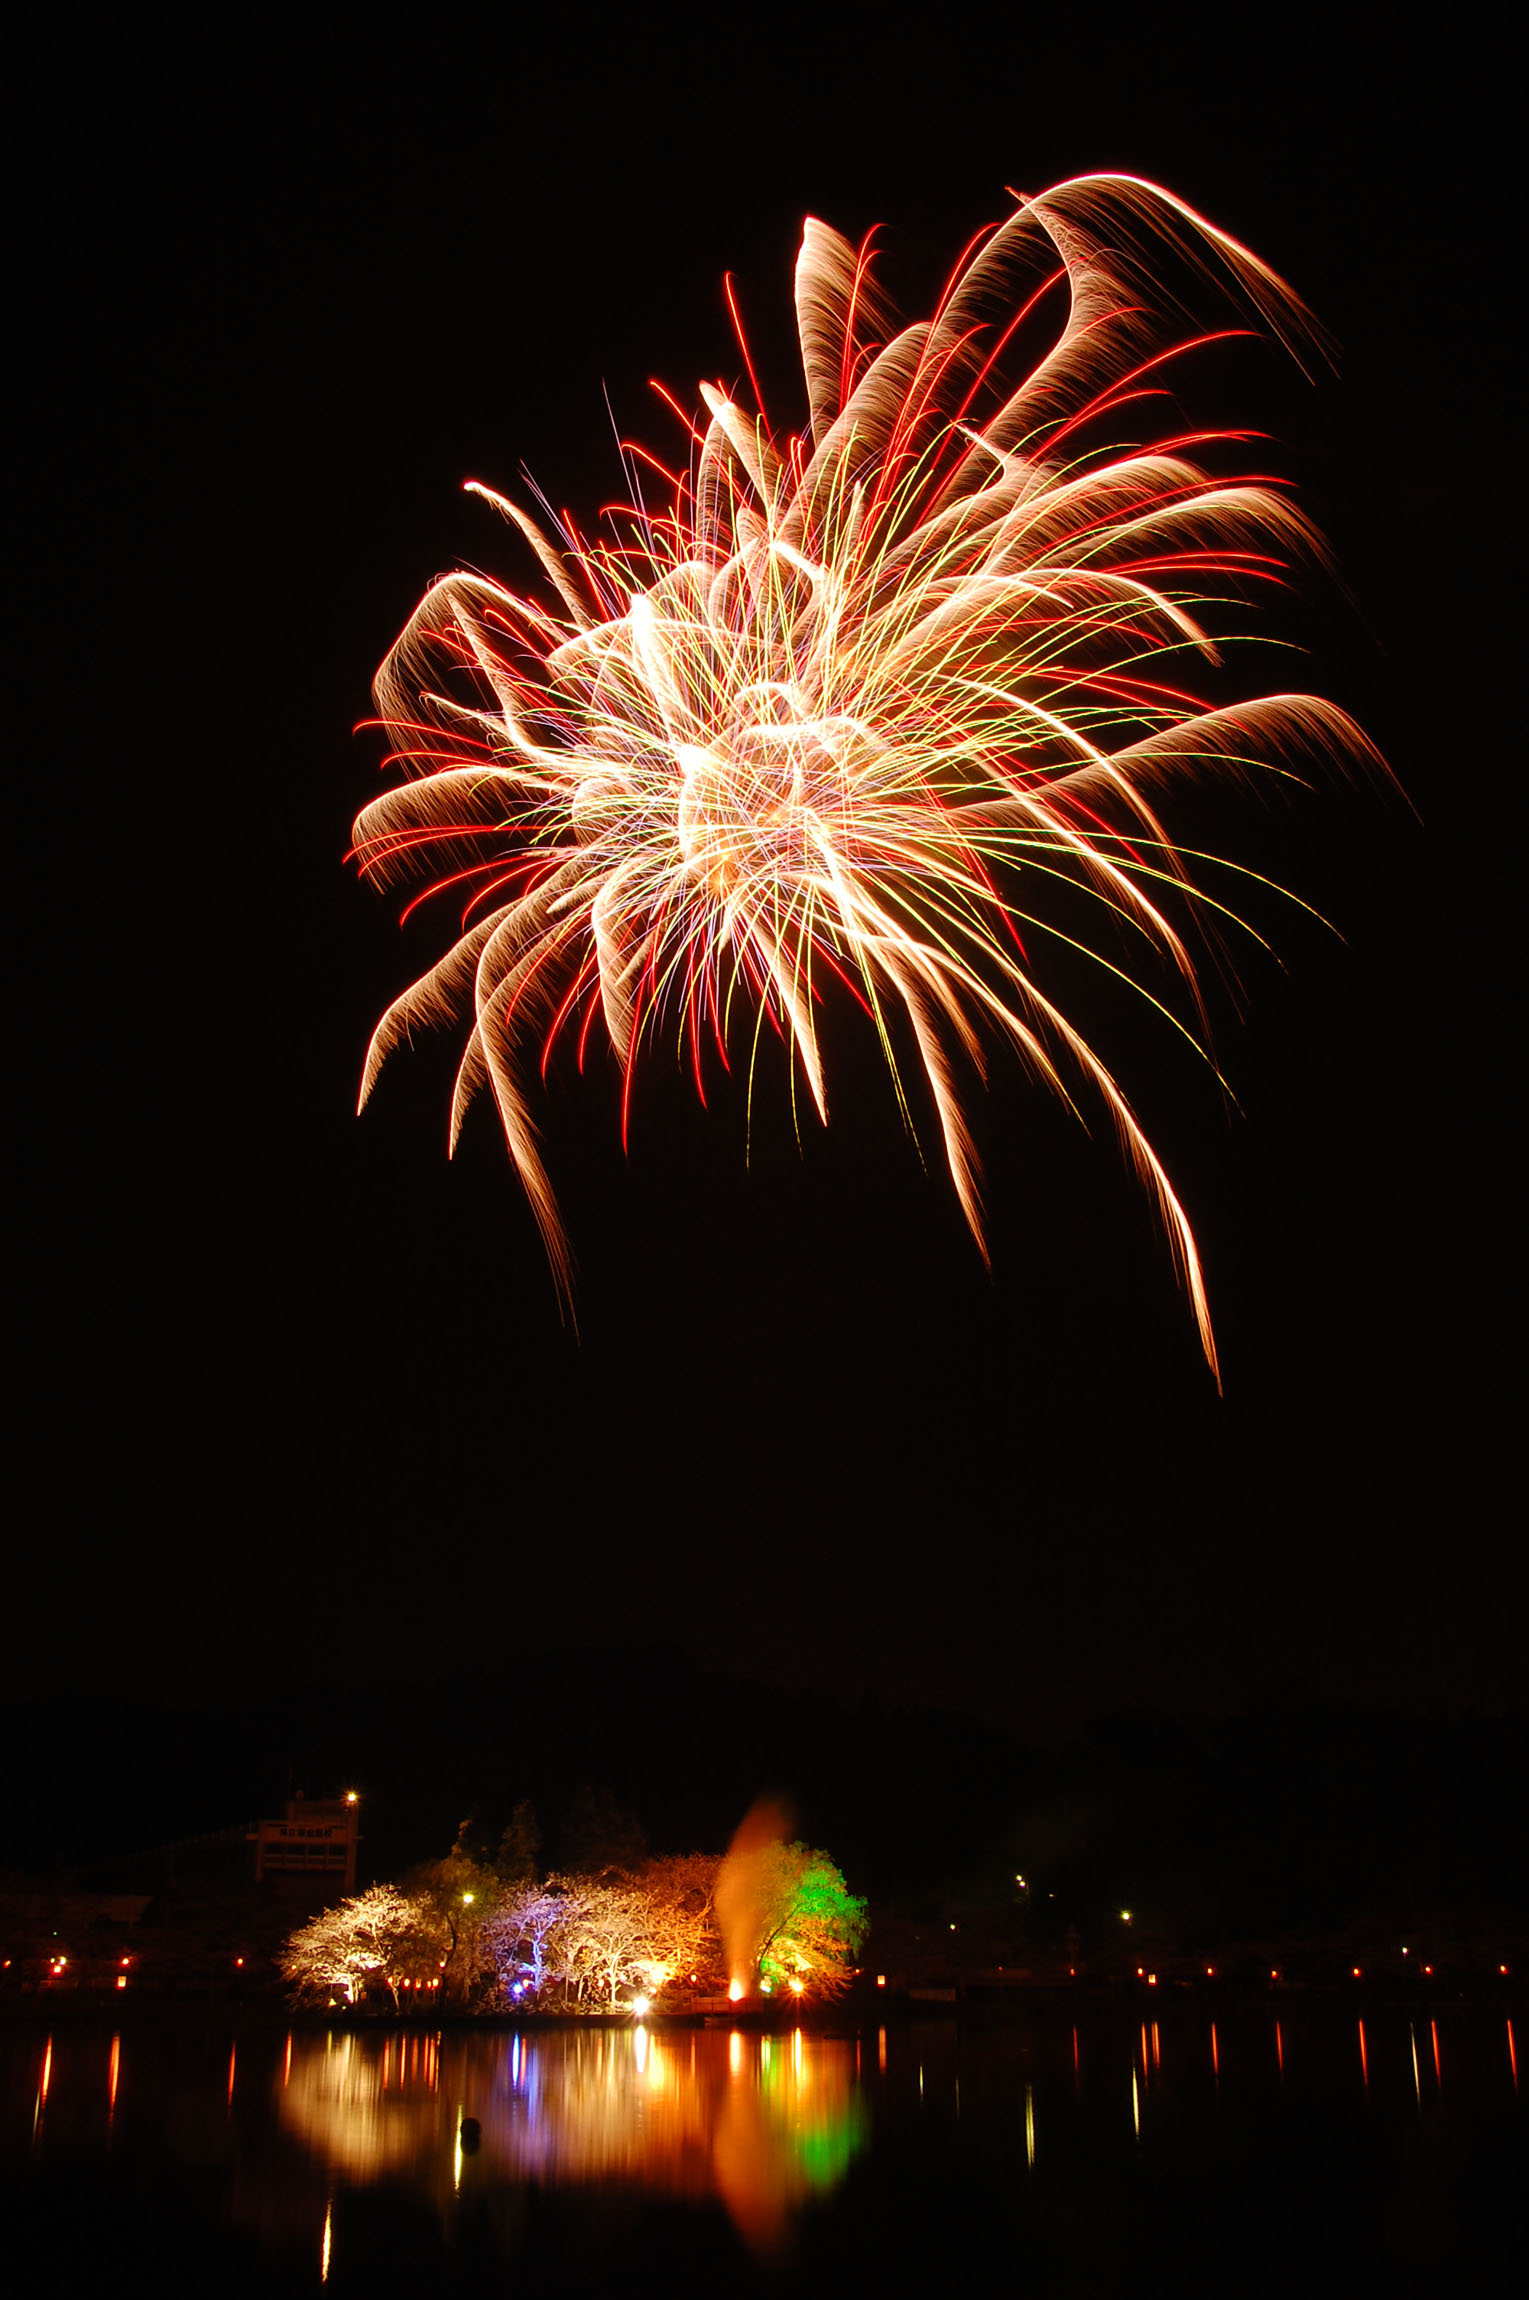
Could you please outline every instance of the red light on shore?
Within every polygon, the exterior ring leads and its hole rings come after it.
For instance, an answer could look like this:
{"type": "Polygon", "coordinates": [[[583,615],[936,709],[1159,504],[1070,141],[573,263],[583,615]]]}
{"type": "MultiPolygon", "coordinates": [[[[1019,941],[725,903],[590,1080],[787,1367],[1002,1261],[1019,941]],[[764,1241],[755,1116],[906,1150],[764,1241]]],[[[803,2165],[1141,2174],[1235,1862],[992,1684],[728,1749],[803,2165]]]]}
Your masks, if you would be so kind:
{"type": "Polygon", "coordinates": [[[1352,1977],[1361,1978],[1362,1974],[1361,1968],[1356,1964],[1352,1969],[1352,1977]]]}

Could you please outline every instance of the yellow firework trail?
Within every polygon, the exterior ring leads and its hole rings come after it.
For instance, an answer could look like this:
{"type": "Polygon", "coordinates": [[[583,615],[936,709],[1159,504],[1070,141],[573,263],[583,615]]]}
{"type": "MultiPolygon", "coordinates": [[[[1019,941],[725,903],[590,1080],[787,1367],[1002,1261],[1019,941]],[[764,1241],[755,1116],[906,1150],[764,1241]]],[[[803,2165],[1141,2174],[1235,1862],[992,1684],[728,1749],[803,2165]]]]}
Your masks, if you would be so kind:
{"type": "Polygon", "coordinates": [[[471,1018],[450,1127],[488,1085],[566,1300],[572,1261],[532,1119],[534,1078],[563,1032],[583,1045],[598,1014],[626,1075],[659,1033],[688,1046],[700,1084],[703,1040],[756,1047],[762,1022],[778,1028],[826,1120],[826,1042],[850,998],[864,1008],[893,1068],[923,1072],[966,1221],[982,1247],[984,1212],[963,1095],[998,1040],[1059,1094],[1101,1102],[1159,1209],[1213,1371],[1216,1363],[1200,1260],[1183,1210],[1120,1085],[1044,985],[1048,937],[1080,947],[1078,891],[1091,898],[1100,964],[1123,974],[1132,946],[1166,964],[1202,1028],[1188,933],[1220,914],[1157,816],[1157,793],[1176,778],[1285,772],[1298,754],[1375,755],[1346,714],[1313,696],[1282,693],[1213,708],[1185,682],[1218,657],[1226,614],[1319,545],[1276,481],[1207,470],[1205,452],[1247,435],[1186,431],[1174,424],[1169,363],[1210,340],[1184,317],[1197,301],[1219,297],[1235,326],[1275,334],[1298,358],[1320,343],[1310,316],[1259,259],[1163,190],[1132,178],[1092,176],[1027,199],[965,254],[931,320],[898,326],[861,251],[816,219],[806,223],[794,286],[808,426],[789,436],[709,384],[681,473],[629,448],[630,502],[615,540],[585,541],[568,518],[540,525],[489,488],[472,486],[521,531],[549,588],[539,601],[460,571],[433,584],[378,674],[375,700],[403,781],[361,812],[355,851],[378,881],[421,869],[466,903],[454,948],[383,1016],[365,1060],[363,1104],[387,1055],[418,1026],[471,1018]]]}

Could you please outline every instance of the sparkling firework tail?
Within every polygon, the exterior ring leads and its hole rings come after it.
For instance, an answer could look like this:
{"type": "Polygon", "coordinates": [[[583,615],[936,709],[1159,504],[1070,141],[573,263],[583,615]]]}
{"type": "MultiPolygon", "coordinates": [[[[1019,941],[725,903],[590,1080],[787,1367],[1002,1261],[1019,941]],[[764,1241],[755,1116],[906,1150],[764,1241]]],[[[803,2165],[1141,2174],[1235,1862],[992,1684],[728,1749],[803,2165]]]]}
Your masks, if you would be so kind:
{"type": "Polygon", "coordinates": [[[1134,179],[1098,176],[1026,200],[963,259],[932,320],[896,331],[868,260],[822,222],[807,222],[794,286],[809,428],[782,441],[717,387],[700,386],[708,420],[665,514],[650,516],[633,476],[632,542],[583,544],[566,521],[555,538],[493,490],[471,482],[527,539],[558,601],[554,610],[473,574],[434,584],[380,670],[376,705],[406,779],[361,812],[354,838],[364,871],[383,882],[424,866],[467,897],[460,941],[383,1016],[366,1058],[363,1104],[387,1055],[417,1027],[473,1018],[452,1104],[452,1145],[472,1095],[489,1085],[566,1302],[570,1255],[533,1125],[525,1061],[600,1015],[627,1080],[661,1020],[689,1042],[699,1085],[703,1031],[726,1049],[737,1016],[777,1025],[825,1119],[824,997],[844,983],[877,1027],[905,1111],[894,1018],[911,1032],[964,1215],[984,1251],[980,1174],[961,1095],[963,1065],[983,1075],[983,1021],[1068,1101],[1068,1075],[1097,1093],[1159,1210],[1213,1371],[1216,1363],[1202,1272],[1188,1221],[1119,1084],[1039,983],[1023,938],[1047,933],[1084,948],[1052,899],[1060,880],[1136,931],[1184,983],[1203,1027],[1190,952],[1165,905],[1229,914],[1199,891],[1152,803],[1156,788],[1183,774],[1278,772],[1293,749],[1375,756],[1347,715],[1313,696],[1277,695],[1211,709],[1178,684],[1185,657],[1220,658],[1205,611],[1321,544],[1278,488],[1259,478],[1215,479],[1192,458],[1203,433],[1111,449],[1089,444],[1112,418],[1137,423],[1165,398],[1164,363],[1200,342],[1157,280],[1165,259],[1230,299],[1300,358],[1322,345],[1310,317],[1264,264],[1164,191],[1134,179]],[[1008,345],[1065,288],[1066,315],[1044,356],[1015,386],[1002,381],[1008,345]]]}

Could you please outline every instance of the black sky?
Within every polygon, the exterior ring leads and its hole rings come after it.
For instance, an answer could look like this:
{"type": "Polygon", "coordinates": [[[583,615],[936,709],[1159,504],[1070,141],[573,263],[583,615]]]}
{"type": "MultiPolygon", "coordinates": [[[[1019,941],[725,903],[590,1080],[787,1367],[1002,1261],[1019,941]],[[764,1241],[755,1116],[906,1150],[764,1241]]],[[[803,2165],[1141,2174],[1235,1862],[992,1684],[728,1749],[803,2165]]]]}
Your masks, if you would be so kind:
{"type": "Polygon", "coordinates": [[[1499,189],[1505,60],[1469,8],[1430,31],[1328,11],[1078,17],[1042,35],[1021,9],[933,19],[926,40],[876,10],[805,20],[648,17],[616,36],[586,21],[226,22],[189,40],[137,30],[67,59],[33,89],[26,214],[17,657],[23,1170],[14,1212],[27,1403],[18,1443],[15,1686],[200,1696],[310,1677],[425,1674],[519,1649],[672,1636],[707,1660],[771,1679],[968,1705],[1037,1732],[1132,1701],[1214,1706],[1274,1681],[1406,1706],[1512,1699],[1525,1623],[1516,1509],[1516,1164],[1507,1113],[1506,816],[1521,731],[1507,704],[1508,370],[1499,189]],[[1132,1035],[1127,1079],[1202,1239],[1226,1378],[1217,1400],[1147,1209],[1110,1148],[1004,1074],[977,1118],[995,1228],[990,1279],[937,1172],[925,1177],[871,1059],[851,1048],[833,1130],[793,1143],[782,1093],[754,1128],[654,1069],[623,1161],[609,1077],[553,1079],[549,1151],[581,1267],[579,1340],[561,1327],[536,1234],[486,1110],[444,1161],[450,1043],[400,1061],[363,1122],[351,1114],[362,1051],[380,1009],[434,954],[340,864],[379,753],[354,735],[375,665],[430,576],[463,559],[525,579],[502,532],[459,483],[536,478],[588,514],[620,484],[601,382],[625,429],[662,435],[645,382],[735,373],[720,276],[733,270],[767,378],[789,392],[789,273],[803,213],[885,231],[891,281],[914,307],[1005,192],[1104,167],[1158,177],[1266,256],[1334,329],[1343,372],[1314,391],[1255,358],[1246,380],[1346,577],[1299,612],[1314,683],[1359,713],[1421,816],[1340,785],[1283,811],[1196,809],[1195,829],[1314,900],[1345,939],[1271,909],[1284,966],[1247,966],[1247,1020],[1217,1011],[1236,1115],[1159,1033],[1132,1035]]]}

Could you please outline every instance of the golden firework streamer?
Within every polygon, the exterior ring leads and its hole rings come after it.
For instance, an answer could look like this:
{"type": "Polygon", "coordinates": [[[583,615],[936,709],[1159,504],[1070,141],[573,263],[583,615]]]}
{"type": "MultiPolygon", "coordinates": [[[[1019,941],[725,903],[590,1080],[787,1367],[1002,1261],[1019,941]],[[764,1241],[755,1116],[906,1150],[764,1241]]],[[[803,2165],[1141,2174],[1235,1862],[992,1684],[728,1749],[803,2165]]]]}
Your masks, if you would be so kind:
{"type": "Polygon", "coordinates": [[[1225,916],[1159,819],[1156,793],[1175,778],[1286,772],[1301,753],[1375,754],[1341,709],[1298,693],[1212,707],[1183,684],[1195,661],[1219,661],[1216,602],[1240,601],[1321,545],[1278,482],[1209,472],[1206,449],[1248,435],[1181,431],[1120,444],[1172,411],[1166,363],[1214,338],[1186,328],[1186,298],[1215,294],[1241,318],[1304,360],[1322,338],[1298,300],[1255,256],[1162,189],[1128,177],[1089,177],[1027,199],[966,253],[930,321],[898,327],[861,250],[816,219],[806,222],[794,285],[808,426],[787,437],[710,384],[682,473],[628,447],[632,502],[620,537],[587,543],[566,518],[543,527],[489,487],[468,483],[521,532],[552,592],[550,604],[460,571],[433,584],[378,673],[375,703],[403,780],[360,814],[355,853],[378,882],[420,870],[466,899],[455,946],[382,1017],[365,1060],[363,1105],[388,1054],[419,1026],[471,1021],[452,1106],[451,1143],[473,1094],[490,1088],[566,1303],[572,1262],[533,1119],[533,1076],[563,1032],[584,1043],[598,1017],[626,1074],[661,1032],[688,1045],[700,1085],[702,1046],[779,1027],[821,1117],[828,1117],[826,1017],[847,988],[880,1035],[903,1108],[910,1046],[930,1093],[955,1191],[984,1254],[981,1180],[962,1097],[996,1037],[1057,1093],[1100,1101],[1157,1206],[1213,1372],[1216,1360],[1201,1264],[1186,1215],[1120,1084],[1043,983],[1047,936],[1078,946],[1076,890],[1102,925],[1089,953],[1162,1006],[1119,951],[1154,952],[1188,992],[1190,1033],[1205,1042],[1188,931],[1225,916]],[[1013,381],[1013,355],[1040,331],[1043,354],[1013,381]],[[652,472],[669,488],[662,514],[647,507],[652,472]]]}

